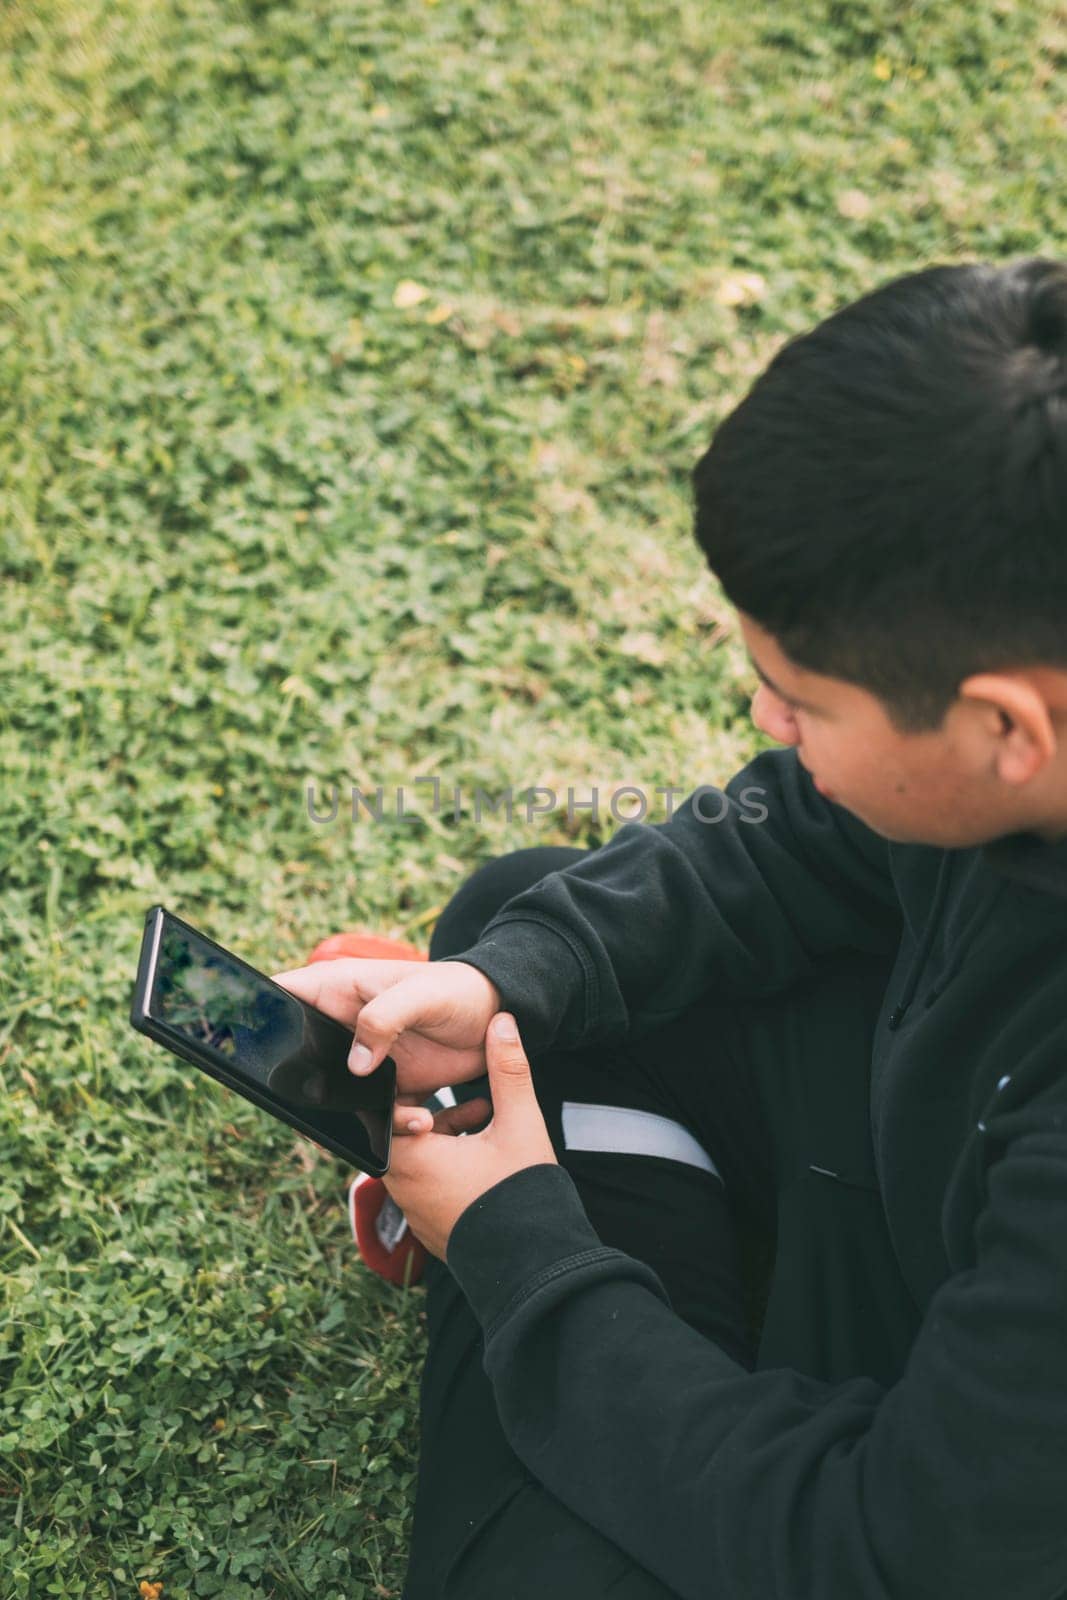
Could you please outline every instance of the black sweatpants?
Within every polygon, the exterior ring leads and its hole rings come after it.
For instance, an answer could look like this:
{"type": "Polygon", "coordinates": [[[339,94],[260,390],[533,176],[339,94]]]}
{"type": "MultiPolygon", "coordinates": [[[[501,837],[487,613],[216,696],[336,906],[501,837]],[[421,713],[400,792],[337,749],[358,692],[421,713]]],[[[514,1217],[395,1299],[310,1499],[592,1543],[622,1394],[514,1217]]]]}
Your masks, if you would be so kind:
{"type": "MultiPolygon", "coordinates": [[[[825,971],[772,1001],[736,1003],[712,995],[669,1024],[612,1045],[530,1057],[534,1083],[558,1159],[574,1179],[593,1227],[603,1242],[645,1262],[660,1276],[677,1315],[751,1369],[786,1366],[831,1383],[863,1374],[889,1384],[899,1376],[920,1321],[891,1246],[874,1170],[869,1118],[871,1038],[891,963],[851,954],[827,962],[825,971]],[[563,1105],[634,1108],[680,1126],[713,1166],[628,1150],[567,1148],[563,1105]]],[[[482,1331],[447,1267],[431,1258],[425,1275],[428,1343],[420,1400],[421,1444],[412,1547],[403,1600],[676,1600],[671,1591],[544,1489],[517,1459],[504,1437],[482,1360],[482,1331]]],[[[587,852],[566,847],[532,847],[488,861],[463,884],[438,920],[429,953],[435,959],[470,948],[505,900],[587,852]]]]}

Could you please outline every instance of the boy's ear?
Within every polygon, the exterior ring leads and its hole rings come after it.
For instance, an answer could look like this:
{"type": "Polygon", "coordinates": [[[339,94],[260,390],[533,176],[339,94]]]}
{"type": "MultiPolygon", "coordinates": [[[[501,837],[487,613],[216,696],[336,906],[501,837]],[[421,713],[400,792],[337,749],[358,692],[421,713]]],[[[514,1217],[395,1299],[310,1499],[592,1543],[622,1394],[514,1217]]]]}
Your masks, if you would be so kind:
{"type": "Polygon", "coordinates": [[[996,755],[999,776],[1007,783],[1020,784],[1030,781],[1057,753],[1057,736],[1048,702],[1041,688],[1024,673],[985,673],[971,676],[960,685],[959,693],[962,698],[987,705],[991,713],[991,725],[999,745],[996,755]]]}

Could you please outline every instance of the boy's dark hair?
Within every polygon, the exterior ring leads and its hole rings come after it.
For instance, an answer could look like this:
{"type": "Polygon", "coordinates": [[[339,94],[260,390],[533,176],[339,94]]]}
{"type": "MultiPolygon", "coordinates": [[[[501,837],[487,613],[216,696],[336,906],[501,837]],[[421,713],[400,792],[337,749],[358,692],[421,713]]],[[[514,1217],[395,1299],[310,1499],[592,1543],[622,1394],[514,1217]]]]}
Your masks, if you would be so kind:
{"type": "Polygon", "coordinates": [[[723,422],[692,474],[696,505],[695,536],[731,602],[767,629],[788,657],[803,668],[854,682],[877,695],[900,732],[937,729],[963,680],[972,673],[1042,664],[1067,667],[1067,263],[1033,257],[998,268],[984,264],[935,266],[896,279],[847,306],[779,351],[743,401],[723,422]]]}

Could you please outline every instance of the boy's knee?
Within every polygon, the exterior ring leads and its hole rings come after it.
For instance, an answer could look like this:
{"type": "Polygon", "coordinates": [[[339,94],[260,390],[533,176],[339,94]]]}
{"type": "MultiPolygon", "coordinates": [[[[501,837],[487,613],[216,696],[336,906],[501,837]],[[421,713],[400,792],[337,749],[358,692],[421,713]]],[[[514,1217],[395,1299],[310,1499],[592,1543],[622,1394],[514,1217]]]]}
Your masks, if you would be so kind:
{"type": "Polygon", "coordinates": [[[429,952],[431,961],[459,953],[477,942],[484,927],[510,899],[539,882],[550,873],[565,867],[588,853],[585,849],[557,846],[531,846],[493,857],[476,868],[457,890],[438,918],[430,943],[429,952]]]}
{"type": "Polygon", "coordinates": [[[618,1104],[591,1103],[566,1100],[561,1105],[560,1125],[562,1149],[566,1151],[656,1158],[708,1173],[722,1185],[723,1179],[719,1168],[693,1134],[681,1123],[657,1112],[618,1104]]]}
{"type": "Polygon", "coordinates": [[[707,1173],[723,1185],[722,1173],[691,1130],[664,1112],[638,1084],[629,1082],[624,1071],[608,1072],[602,1063],[590,1064],[581,1053],[549,1053],[529,1058],[535,1092],[559,1162],[569,1166],[572,1157],[589,1155],[657,1158],[707,1173]]]}

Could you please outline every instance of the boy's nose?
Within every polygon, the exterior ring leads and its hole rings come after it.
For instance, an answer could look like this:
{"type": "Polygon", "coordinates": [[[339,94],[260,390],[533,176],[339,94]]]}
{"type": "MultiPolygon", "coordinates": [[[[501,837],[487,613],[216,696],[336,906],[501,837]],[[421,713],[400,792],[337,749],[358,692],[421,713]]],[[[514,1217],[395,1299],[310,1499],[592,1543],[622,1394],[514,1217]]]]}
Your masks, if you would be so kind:
{"type": "Polygon", "coordinates": [[[796,745],[799,736],[795,720],[790,712],[766,685],[760,684],[751,702],[751,715],[756,726],[770,737],[783,744],[796,745]]]}

